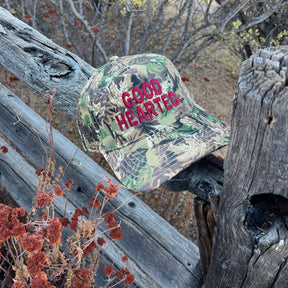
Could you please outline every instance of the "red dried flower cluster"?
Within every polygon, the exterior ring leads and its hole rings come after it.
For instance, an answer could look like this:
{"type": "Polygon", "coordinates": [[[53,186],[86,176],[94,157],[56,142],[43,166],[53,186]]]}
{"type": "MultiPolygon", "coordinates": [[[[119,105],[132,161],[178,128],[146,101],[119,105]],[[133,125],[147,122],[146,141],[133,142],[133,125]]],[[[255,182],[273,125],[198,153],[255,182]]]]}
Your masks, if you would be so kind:
{"type": "Polygon", "coordinates": [[[62,227],[62,225],[59,219],[55,217],[50,222],[49,220],[49,225],[47,235],[46,237],[49,241],[49,246],[53,246],[61,242],[61,238],[62,234],[60,231],[60,230],[62,227]]]}
{"type": "Polygon", "coordinates": [[[21,221],[17,218],[20,216],[24,216],[25,215],[25,211],[22,207],[14,209],[4,204],[0,204],[0,243],[8,239],[13,236],[17,238],[23,235],[26,231],[24,224],[20,222],[21,221]]]}
{"type": "Polygon", "coordinates": [[[76,208],[74,213],[71,219],[70,228],[72,230],[76,230],[78,226],[78,221],[79,221],[78,217],[80,216],[84,216],[86,214],[87,210],[84,206],[81,211],[79,208],[76,208]]]}
{"type": "Polygon", "coordinates": [[[56,196],[61,196],[59,197],[63,196],[63,190],[62,190],[60,185],[55,185],[54,188],[54,192],[56,196]]]}
{"type": "Polygon", "coordinates": [[[185,77],[181,77],[182,81],[185,82],[189,82],[189,78],[185,77]]]}
{"type": "Polygon", "coordinates": [[[102,237],[98,237],[97,242],[97,244],[101,247],[106,244],[106,242],[102,237]]]}
{"type": "Polygon", "coordinates": [[[43,279],[42,277],[37,276],[33,278],[31,282],[31,288],[56,288],[56,286],[52,285],[51,284],[47,279],[43,279]]]}
{"type": "Polygon", "coordinates": [[[115,273],[115,277],[120,281],[125,277],[124,281],[123,282],[124,285],[129,285],[133,284],[135,279],[134,275],[130,272],[128,268],[123,268],[123,267],[115,273]]]}
{"type": "MultiPolygon", "coordinates": [[[[122,281],[123,280],[123,284],[125,285],[129,285],[133,284],[135,279],[134,275],[130,272],[128,268],[123,268],[123,267],[115,273],[115,278],[120,281],[122,281]],[[124,280],[122,279],[124,278],[124,280]]],[[[112,275],[114,271],[113,270],[113,265],[111,264],[106,266],[105,266],[103,270],[104,270],[104,274],[108,277],[112,275]]]]}
{"type": "Polygon", "coordinates": [[[14,76],[10,76],[9,79],[9,81],[13,83],[14,82],[16,82],[20,80],[18,77],[14,76]]]}
{"type": "Polygon", "coordinates": [[[109,223],[115,220],[115,215],[114,213],[109,211],[110,212],[106,212],[104,217],[104,221],[107,223],[109,223]]]}
{"type": "Polygon", "coordinates": [[[73,45],[69,43],[67,43],[66,46],[66,48],[70,50],[71,49],[73,48],[73,45]]]}
{"type": "Polygon", "coordinates": [[[0,203],[0,219],[4,219],[9,217],[12,216],[13,212],[13,208],[10,207],[4,204],[0,203]]]}
{"type": "Polygon", "coordinates": [[[104,221],[107,222],[107,226],[108,228],[112,228],[109,235],[112,239],[119,240],[123,238],[124,237],[124,233],[120,232],[120,231],[122,228],[119,224],[115,219],[115,214],[112,212],[107,212],[104,217],[104,221]]]}
{"type": "Polygon", "coordinates": [[[62,217],[60,218],[59,219],[59,220],[63,227],[67,227],[68,226],[70,222],[68,218],[66,217],[62,217]]]}
{"type": "Polygon", "coordinates": [[[41,271],[45,268],[47,259],[47,255],[43,252],[41,251],[28,258],[27,264],[28,272],[33,276],[35,276],[41,274],[41,271]]]}
{"type": "Polygon", "coordinates": [[[124,285],[130,285],[134,283],[135,279],[134,275],[131,273],[129,273],[126,277],[123,282],[124,285]]]}
{"type": "Polygon", "coordinates": [[[83,255],[84,257],[93,252],[93,250],[97,248],[96,244],[93,240],[83,251],[83,255]]]}
{"type": "Polygon", "coordinates": [[[113,274],[113,265],[111,264],[106,266],[105,266],[103,270],[104,270],[104,272],[107,277],[113,274]]]}
{"type": "Polygon", "coordinates": [[[101,203],[100,198],[99,200],[96,196],[92,196],[94,197],[91,197],[89,205],[90,208],[99,208],[101,207],[101,203]]]}
{"type": "Polygon", "coordinates": [[[75,273],[75,276],[72,281],[72,287],[77,288],[90,288],[89,281],[89,277],[90,273],[89,269],[77,269],[79,270],[75,270],[74,275],[75,273]]]}
{"type": "Polygon", "coordinates": [[[71,187],[74,182],[72,179],[69,179],[65,184],[65,185],[68,189],[69,194],[71,191],[71,187]]]}
{"type": "Polygon", "coordinates": [[[124,235],[124,233],[119,231],[123,228],[120,226],[117,227],[112,229],[110,233],[111,234],[109,234],[112,239],[119,240],[123,239],[124,235]]]}
{"type": "Polygon", "coordinates": [[[46,172],[45,168],[40,168],[36,170],[35,173],[36,175],[40,177],[41,175],[45,174],[45,170],[46,172]]]}
{"type": "Polygon", "coordinates": [[[78,221],[80,221],[77,219],[79,218],[73,215],[71,219],[70,226],[70,228],[72,231],[77,229],[78,225],[78,221]]]}
{"type": "Polygon", "coordinates": [[[110,221],[106,226],[109,228],[114,228],[119,227],[119,225],[118,221],[114,220],[110,221]]]}
{"type": "Polygon", "coordinates": [[[104,186],[102,182],[100,182],[96,185],[95,189],[97,192],[101,192],[99,191],[104,188],[104,186]]]}
{"type": "Polygon", "coordinates": [[[2,152],[3,153],[5,154],[8,153],[8,148],[5,146],[1,146],[0,149],[2,152]]]}
{"type": "Polygon", "coordinates": [[[53,200],[53,194],[51,193],[46,193],[46,191],[40,191],[37,193],[36,200],[35,198],[36,202],[36,203],[40,208],[44,208],[49,201],[51,203],[53,200]]]}
{"type": "Polygon", "coordinates": [[[104,187],[105,192],[106,190],[105,197],[105,198],[109,199],[113,199],[113,198],[117,197],[118,193],[118,186],[115,184],[110,183],[110,185],[106,187],[104,187]]]}
{"type": "MultiPolygon", "coordinates": [[[[74,263],[74,259],[69,262],[65,254],[51,247],[61,243],[62,234],[61,227],[70,225],[71,230],[76,230],[75,237],[67,240],[73,247],[75,239],[77,243],[86,243],[81,245],[82,251],[78,251],[79,246],[76,247],[77,261],[86,256],[92,253],[100,253],[97,247],[105,245],[106,241],[102,237],[98,237],[96,241],[89,242],[96,231],[98,222],[102,222],[102,208],[108,200],[116,197],[118,193],[118,186],[112,183],[112,179],[106,179],[107,187],[99,182],[95,189],[99,193],[101,189],[105,194],[105,198],[102,202],[95,196],[90,199],[89,207],[99,209],[101,206],[101,210],[96,217],[100,217],[95,223],[91,218],[87,223],[83,220],[79,226],[81,229],[77,230],[78,227],[79,217],[86,215],[87,210],[84,206],[82,209],[76,208],[70,223],[67,217],[58,218],[50,211],[53,207],[54,196],[63,196],[65,191],[71,192],[71,187],[74,180],[68,180],[65,184],[66,188],[61,188],[58,181],[62,176],[62,172],[57,175],[54,174],[54,164],[45,169],[42,168],[35,171],[40,178],[41,185],[35,198],[35,202],[38,207],[48,209],[42,209],[38,215],[38,219],[26,225],[20,222],[19,216],[25,216],[25,212],[23,208],[17,208],[15,209],[0,203],[0,248],[2,242],[8,240],[12,236],[19,238],[15,243],[21,246],[23,253],[27,253],[19,265],[26,265],[27,279],[22,281],[14,280],[13,288],[24,288],[28,285],[31,288],[56,288],[48,280],[46,268],[54,267],[55,262],[62,261],[57,275],[70,268],[75,269],[74,263]],[[48,189],[45,188],[48,182],[48,189]]],[[[74,271],[72,278],[70,287],[79,288],[85,288],[92,287],[94,274],[90,276],[90,270],[85,268],[85,262],[81,262],[79,269],[74,271]]],[[[122,239],[125,234],[120,231],[122,228],[116,220],[114,212],[107,212],[104,216],[104,220],[107,224],[112,239],[122,239]]],[[[127,286],[134,282],[134,277],[127,268],[122,268],[116,272],[115,277],[120,280],[127,286]]],[[[105,275],[109,276],[113,274],[113,265],[109,265],[104,268],[105,275]]],[[[122,263],[128,261],[128,256],[122,256],[122,263]]],[[[95,272],[96,266],[91,271],[95,272]]],[[[32,214],[37,213],[34,209],[32,214]]],[[[114,281],[114,278],[108,281],[114,281]]]]}
{"type": "Polygon", "coordinates": [[[20,243],[21,247],[27,251],[27,252],[32,253],[39,251],[42,247],[44,242],[44,239],[38,234],[34,234],[26,232],[25,234],[20,237],[20,243]]]}
{"type": "Polygon", "coordinates": [[[128,257],[126,255],[122,257],[121,261],[124,263],[128,261],[128,257]]]}
{"type": "Polygon", "coordinates": [[[14,282],[14,285],[13,283],[12,288],[25,288],[25,283],[24,283],[21,281],[16,281],[18,282],[14,282]]]}
{"type": "Polygon", "coordinates": [[[55,9],[51,9],[53,10],[48,10],[48,13],[51,14],[57,14],[57,10],[55,9]]]}

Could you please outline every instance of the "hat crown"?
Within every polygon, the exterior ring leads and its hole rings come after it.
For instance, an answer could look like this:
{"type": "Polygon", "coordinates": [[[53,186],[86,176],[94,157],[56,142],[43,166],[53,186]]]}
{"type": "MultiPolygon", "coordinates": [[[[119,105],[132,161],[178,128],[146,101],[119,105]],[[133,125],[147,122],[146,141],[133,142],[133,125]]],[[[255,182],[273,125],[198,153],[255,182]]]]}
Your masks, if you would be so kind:
{"type": "Polygon", "coordinates": [[[80,134],[84,148],[91,151],[100,151],[108,162],[119,180],[128,188],[141,191],[146,191],[158,186],[181,171],[190,164],[228,143],[229,129],[222,121],[211,115],[193,101],[192,96],[184,84],[175,66],[166,57],[154,54],[145,54],[114,58],[96,71],[85,85],[77,109],[77,118],[80,134]]]}
{"type": "Polygon", "coordinates": [[[88,86],[84,88],[82,94],[83,104],[82,106],[89,110],[86,119],[90,124],[93,122],[94,128],[98,134],[98,138],[93,140],[95,146],[100,146],[102,150],[107,152],[121,148],[148,137],[156,137],[160,133],[165,133],[166,138],[172,138],[177,136],[168,132],[175,130],[178,121],[193,110],[194,101],[192,96],[182,81],[178,71],[169,59],[163,56],[155,54],[145,54],[119,58],[115,59],[98,69],[98,73],[94,74],[88,86]]]}

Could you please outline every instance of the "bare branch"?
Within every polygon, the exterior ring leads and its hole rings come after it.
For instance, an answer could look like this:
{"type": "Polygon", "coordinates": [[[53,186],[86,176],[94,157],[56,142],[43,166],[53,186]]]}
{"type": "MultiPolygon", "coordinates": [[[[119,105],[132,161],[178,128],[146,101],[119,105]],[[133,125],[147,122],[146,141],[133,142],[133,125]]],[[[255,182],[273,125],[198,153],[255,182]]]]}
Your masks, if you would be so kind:
{"type": "Polygon", "coordinates": [[[160,50],[161,54],[162,53],[166,50],[171,39],[172,35],[175,30],[177,25],[185,11],[189,3],[189,1],[194,1],[192,0],[186,0],[179,12],[177,16],[174,19],[173,24],[172,24],[168,33],[166,37],[166,40],[164,44],[160,50]]]}
{"type": "MultiPolygon", "coordinates": [[[[63,33],[66,43],[71,43],[70,38],[67,32],[63,17],[59,17],[60,24],[62,33],[63,33]]],[[[57,9],[60,14],[64,15],[63,2],[62,0],[56,0],[56,5],[57,9]]]]}
{"type": "MultiPolygon", "coordinates": [[[[219,26],[220,23],[221,25],[219,29],[219,32],[222,33],[229,22],[232,19],[236,17],[237,13],[243,9],[243,7],[251,0],[244,0],[242,1],[244,2],[240,1],[237,6],[233,8],[223,20],[222,19],[220,16],[219,19],[215,19],[217,20],[213,23],[218,26],[219,26]]],[[[223,7],[225,6],[222,3],[223,7]]]]}
{"type": "Polygon", "coordinates": [[[11,8],[9,4],[8,0],[5,0],[5,4],[8,10],[11,10],[11,8]]]}
{"type": "Polygon", "coordinates": [[[131,31],[133,16],[133,12],[129,12],[127,9],[128,17],[128,22],[126,31],[126,35],[124,45],[124,54],[125,56],[128,55],[130,47],[130,39],[131,31]]]}
{"type": "MultiPolygon", "coordinates": [[[[94,39],[95,36],[92,29],[89,24],[84,15],[80,14],[81,13],[77,11],[72,0],[66,0],[69,4],[72,11],[77,18],[81,20],[81,21],[84,25],[91,37],[94,39]]],[[[104,48],[103,48],[99,39],[98,40],[96,35],[96,39],[95,44],[101,53],[106,62],[108,61],[108,57],[106,53],[104,48]]]]}
{"type": "MultiPolygon", "coordinates": [[[[195,36],[203,30],[207,28],[207,23],[203,23],[203,25],[193,30],[189,36],[189,37],[185,42],[183,41],[177,50],[172,58],[172,60],[178,62],[176,61],[180,58],[187,48],[191,43],[195,36]]],[[[198,50],[200,47],[196,49],[198,50]]]]}
{"type": "Polygon", "coordinates": [[[180,73],[181,72],[186,69],[191,65],[193,61],[198,55],[204,49],[208,47],[212,44],[216,42],[216,39],[214,38],[207,39],[205,39],[198,47],[198,48],[180,60],[175,62],[175,66],[176,65],[183,63],[185,65],[182,65],[179,69],[180,73]]]}
{"type": "Polygon", "coordinates": [[[152,20],[149,25],[149,19],[151,15],[152,7],[148,8],[146,12],[145,27],[143,31],[139,31],[141,32],[132,40],[133,42],[140,38],[142,39],[136,50],[136,54],[137,53],[143,52],[145,44],[148,42],[149,37],[157,33],[156,38],[155,36],[156,41],[153,41],[153,44],[151,50],[153,52],[155,52],[155,47],[158,43],[159,36],[161,32],[163,33],[162,29],[165,18],[164,17],[164,10],[165,6],[168,1],[164,0],[165,1],[161,1],[158,12],[156,16],[152,15],[152,20]]]}
{"type": "Polygon", "coordinates": [[[36,18],[37,4],[38,0],[34,0],[33,10],[32,23],[32,27],[35,29],[37,29],[36,24],[36,20],[35,22],[36,18]]]}

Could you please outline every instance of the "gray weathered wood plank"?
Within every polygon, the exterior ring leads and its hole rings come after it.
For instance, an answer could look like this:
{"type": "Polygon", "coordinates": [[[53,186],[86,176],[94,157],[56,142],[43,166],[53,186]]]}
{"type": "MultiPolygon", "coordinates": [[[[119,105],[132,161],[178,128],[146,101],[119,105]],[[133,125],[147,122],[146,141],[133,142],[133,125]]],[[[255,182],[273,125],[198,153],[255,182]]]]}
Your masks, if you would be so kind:
{"type": "Polygon", "coordinates": [[[28,25],[13,16],[4,8],[0,6],[0,64],[28,85],[38,92],[44,97],[46,97],[46,91],[56,89],[57,93],[54,100],[54,105],[63,111],[72,118],[76,118],[75,110],[77,101],[80,95],[81,90],[89,77],[92,75],[95,69],[76,55],[56,44],[28,25]]]}
{"type": "MultiPolygon", "coordinates": [[[[163,219],[154,212],[138,198],[131,199],[132,193],[122,187],[117,198],[112,201],[107,207],[110,212],[127,202],[129,202],[116,212],[125,233],[125,238],[116,244],[119,251],[128,256],[134,264],[135,272],[139,287],[149,287],[182,288],[200,287],[201,275],[199,264],[199,252],[197,246],[183,236],[163,219]]],[[[48,150],[49,140],[49,125],[36,113],[32,110],[10,91],[2,86],[0,92],[0,131],[26,158],[30,162],[37,168],[43,167],[43,161],[45,161],[45,146],[48,150]]],[[[104,178],[112,178],[109,174],[101,168],[84,153],[60,133],[54,129],[53,134],[54,139],[56,163],[65,167],[69,164],[65,173],[65,180],[74,179],[73,191],[70,197],[71,203],[76,207],[88,206],[90,197],[94,196],[96,184],[104,178]]],[[[119,183],[113,178],[114,183],[119,183]]]]}
{"type": "Polygon", "coordinates": [[[235,96],[231,138],[227,158],[223,190],[221,194],[216,222],[216,229],[212,252],[212,256],[209,268],[205,287],[209,288],[218,287],[248,288],[253,287],[269,287],[286,288],[288,284],[288,225],[288,132],[287,128],[288,118],[288,83],[287,79],[288,63],[288,47],[284,46],[259,51],[243,64],[238,86],[238,91],[235,96]]]}
{"type": "Polygon", "coordinates": [[[214,237],[215,221],[214,216],[210,204],[197,196],[194,200],[194,207],[195,215],[197,222],[199,238],[199,247],[200,255],[202,266],[203,279],[205,283],[205,281],[210,261],[211,257],[212,249],[213,235],[214,237]]]}

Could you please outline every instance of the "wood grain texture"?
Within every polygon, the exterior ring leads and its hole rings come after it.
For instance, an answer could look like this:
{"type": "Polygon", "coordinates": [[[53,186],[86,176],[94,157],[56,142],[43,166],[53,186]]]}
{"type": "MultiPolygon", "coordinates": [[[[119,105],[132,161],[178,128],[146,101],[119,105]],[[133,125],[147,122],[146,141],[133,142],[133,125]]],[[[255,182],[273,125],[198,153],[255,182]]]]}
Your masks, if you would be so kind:
{"type": "Polygon", "coordinates": [[[288,118],[288,93],[287,80],[288,58],[288,46],[271,49],[260,50],[243,64],[239,81],[237,92],[234,99],[234,105],[231,140],[225,164],[224,188],[221,194],[216,222],[217,227],[213,245],[212,257],[205,287],[210,288],[237,287],[287,287],[288,277],[287,263],[288,257],[288,232],[287,228],[288,212],[288,132],[287,128],[288,118]]]}
{"type": "Polygon", "coordinates": [[[203,280],[205,281],[207,275],[208,269],[210,263],[212,250],[212,244],[214,233],[215,225],[215,221],[211,206],[209,203],[198,197],[194,198],[194,210],[198,228],[199,240],[199,248],[201,259],[202,266],[203,280]]]}
{"type": "Polygon", "coordinates": [[[76,119],[75,109],[81,91],[86,82],[95,70],[94,68],[77,56],[69,51],[59,46],[31,27],[13,16],[6,10],[0,6],[0,64],[28,85],[38,92],[44,97],[46,97],[46,91],[54,89],[58,90],[54,99],[54,104],[72,118],[76,119]]]}
{"type": "MultiPolygon", "coordinates": [[[[131,270],[135,275],[138,287],[188,288],[201,286],[201,275],[198,248],[153,211],[138,198],[132,198],[133,194],[124,188],[120,188],[118,197],[109,203],[105,209],[111,211],[123,205],[118,211],[116,217],[121,223],[125,236],[123,240],[115,242],[115,245],[108,249],[107,258],[117,261],[124,255],[128,256],[131,270]]],[[[20,204],[27,208],[35,192],[35,169],[42,168],[46,156],[45,152],[49,145],[49,125],[36,113],[32,110],[10,91],[3,86],[0,90],[0,131],[15,147],[26,158],[20,162],[17,157],[4,160],[9,154],[0,153],[0,172],[2,179],[8,183],[13,183],[11,191],[20,204]],[[36,168],[26,168],[28,162],[36,168]],[[34,181],[33,186],[29,181],[34,181]]],[[[75,207],[88,206],[90,197],[95,195],[95,187],[98,182],[112,177],[60,133],[54,129],[53,133],[57,166],[67,167],[65,174],[64,182],[70,179],[74,180],[73,190],[70,196],[71,209],[68,209],[68,213],[71,217],[75,207]]],[[[56,207],[59,214],[63,214],[65,204],[60,201],[56,207]]],[[[10,193],[10,184],[6,187],[10,193]]],[[[113,183],[119,184],[114,178],[113,183]]]]}
{"type": "Polygon", "coordinates": [[[220,193],[221,193],[224,180],[223,160],[217,157],[212,154],[207,156],[192,164],[187,168],[162,185],[170,191],[177,192],[187,190],[196,195],[200,198],[210,203],[211,198],[219,197],[220,193]]]}

